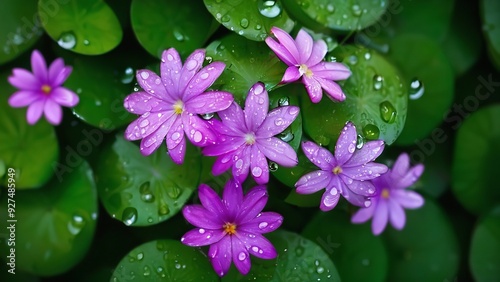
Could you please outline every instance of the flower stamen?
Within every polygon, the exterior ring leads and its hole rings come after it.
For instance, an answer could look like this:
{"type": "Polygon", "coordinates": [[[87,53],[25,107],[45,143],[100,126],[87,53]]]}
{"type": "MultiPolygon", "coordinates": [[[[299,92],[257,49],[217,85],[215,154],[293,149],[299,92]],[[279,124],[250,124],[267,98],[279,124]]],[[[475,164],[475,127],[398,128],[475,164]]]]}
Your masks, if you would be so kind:
{"type": "Polygon", "coordinates": [[[50,94],[52,89],[52,87],[46,84],[44,84],[43,86],[42,84],[41,91],[45,94],[50,94]]]}
{"type": "Polygon", "coordinates": [[[256,138],[254,133],[249,133],[245,134],[245,142],[247,145],[251,145],[255,144],[256,140],[255,140],[256,138]]]}
{"type": "Polygon", "coordinates": [[[389,189],[388,188],[384,188],[381,193],[381,197],[385,199],[388,199],[390,195],[389,189]]]}
{"type": "Polygon", "coordinates": [[[174,111],[175,114],[179,115],[183,113],[184,109],[184,103],[180,100],[176,101],[173,105],[174,111]]]}
{"type": "Polygon", "coordinates": [[[340,174],[341,172],[342,174],[342,168],[339,166],[335,166],[337,167],[333,168],[332,172],[336,175],[340,174]]]}
{"type": "Polygon", "coordinates": [[[225,223],[223,226],[224,232],[229,235],[233,235],[236,234],[236,224],[232,223],[225,223]]]}
{"type": "Polygon", "coordinates": [[[313,72],[306,66],[308,65],[302,64],[299,66],[299,70],[300,74],[304,75],[309,78],[313,76],[313,72]]]}

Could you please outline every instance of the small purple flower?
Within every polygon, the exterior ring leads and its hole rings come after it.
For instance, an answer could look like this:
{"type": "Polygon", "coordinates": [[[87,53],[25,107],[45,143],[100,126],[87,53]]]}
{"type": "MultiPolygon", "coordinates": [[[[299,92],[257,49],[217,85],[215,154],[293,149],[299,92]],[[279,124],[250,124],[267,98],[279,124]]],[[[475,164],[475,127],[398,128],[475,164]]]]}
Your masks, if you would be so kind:
{"type": "Polygon", "coordinates": [[[75,93],[68,89],[61,86],[72,72],[72,66],[65,66],[62,58],[57,58],[48,69],[45,60],[38,50],[34,50],[31,55],[32,74],[27,69],[13,68],[13,75],[8,78],[10,84],[19,89],[10,97],[8,102],[10,106],[15,108],[28,106],[27,115],[26,115],[28,123],[32,125],[36,123],[41,117],[44,114],[49,123],[56,125],[60,124],[62,117],[62,111],[61,106],[69,107],[73,107],[78,104],[79,98],[75,93]]]}
{"type": "Polygon", "coordinates": [[[199,198],[202,205],[192,205],[183,207],[183,214],[186,220],[198,228],[188,231],[181,239],[181,243],[195,247],[210,245],[208,256],[217,274],[222,277],[228,272],[232,260],[238,270],[244,275],[248,273],[251,267],[250,254],[263,259],[274,259],[277,255],[275,248],[262,234],[274,231],[282,224],[283,217],[275,212],[261,212],[268,200],[268,196],[265,186],[257,186],[252,189],[244,197],[241,185],[236,180],[229,180],[224,187],[222,199],[208,186],[202,183],[199,188],[199,198]]]}
{"type": "Polygon", "coordinates": [[[406,218],[403,208],[414,209],[421,207],[424,203],[424,199],[417,192],[405,190],[414,184],[422,174],[424,170],[424,166],[420,164],[410,168],[410,164],[408,155],[404,153],[399,156],[391,170],[377,178],[371,180],[379,193],[372,197],[372,205],[367,208],[362,208],[355,213],[352,218],[352,223],[362,223],[367,221],[373,217],[372,226],[372,230],[373,234],[378,235],[383,232],[389,220],[394,228],[400,230],[405,226],[406,218]]]}
{"type": "Polygon", "coordinates": [[[327,46],[324,40],[319,40],[314,43],[312,38],[308,33],[301,28],[295,40],[286,32],[276,27],[272,27],[271,32],[279,42],[275,41],[272,37],[268,37],[264,40],[280,59],[289,66],[286,71],[282,79],[281,83],[288,83],[296,81],[301,77],[312,102],[317,104],[322,98],[323,88],[331,99],[338,101],[345,101],[345,95],[339,85],[333,81],[348,79],[351,74],[350,70],[341,63],[323,61],[327,51],[327,46]]]}
{"type": "Polygon", "coordinates": [[[336,206],[341,194],[347,200],[354,205],[366,207],[370,206],[370,201],[368,197],[372,196],[377,192],[370,180],[375,178],[388,171],[385,165],[372,162],[383,152],[384,146],[384,142],[380,140],[366,142],[361,149],[356,150],[357,135],[355,126],[349,121],[343,129],[337,141],[335,148],[335,155],[333,155],[326,149],[310,141],[302,143],[302,148],[305,154],[310,161],[321,169],[316,171],[311,172],[301,177],[295,185],[297,193],[304,194],[311,194],[325,188],[320,207],[321,210],[328,211],[332,209],[336,206]]]}
{"type": "Polygon", "coordinates": [[[142,155],[150,155],[159,147],[165,138],[169,154],[174,162],[178,164],[183,163],[185,152],[185,143],[184,132],[192,144],[201,147],[215,142],[216,137],[209,125],[196,114],[212,113],[228,108],[233,101],[233,95],[227,92],[217,91],[205,92],[221,74],[225,67],[223,62],[214,62],[202,68],[205,57],[205,51],[200,49],[193,52],[183,65],[178,53],[173,47],[163,52],[161,64],[161,78],[153,72],[145,69],[137,72],[137,81],[144,91],[133,93],[126,97],[123,105],[129,112],[142,115],[129,125],[125,132],[125,138],[129,140],[141,140],[140,148],[142,155]]]}
{"type": "Polygon", "coordinates": [[[212,170],[213,175],[219,175],[231,167],[233,175],[240,183],[244,182],[250,171],[257,184],[266,184],[269,180],[269,170],[267,158],[285,167],[292,167],[298,163],[297,154],[289,144],[273,136],[283,132],[295,119],[299,113],[299,108],[295,106],[285,106],[276,108],[269,112],[269,97],[263,83],[258,83],[253,85],[247,96],[244,110],[235,102],[227,109],[218,113],[222,121],[212,120],[213,129],[220,133],[219,141],[214,145],[209,145],[203,149],[203,154],[209,156],[218,156],[212,170]]]}

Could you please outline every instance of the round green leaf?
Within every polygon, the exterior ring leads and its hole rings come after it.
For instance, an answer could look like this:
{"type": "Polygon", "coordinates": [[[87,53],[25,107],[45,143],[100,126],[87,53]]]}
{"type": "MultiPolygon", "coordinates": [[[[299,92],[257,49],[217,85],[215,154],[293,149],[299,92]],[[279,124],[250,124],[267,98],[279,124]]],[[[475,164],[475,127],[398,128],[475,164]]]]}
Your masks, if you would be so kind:
{"type": "Polygon", "coordinates": [[[345,281],[385,281],[388,270],[388,257],[382,241],[379,237],[374,236],[371,232],[369,224],[358,225],[350,223],[350,219],[348,214],[342,211],[327,212],[329,213],[318,212],[305,227],[302,233],[305,237],[319,244],[329,255],[338,268],[340,276],[345,281]]]}
{"type": "Polygon", "coordinates": [[[483,24],[483,32],[486,38],[488,46],[488,50],[493,63],[496,65],[497,69],[500,69],[500,17],[498,13],[500,9],[500,2],[493,0],[481,0],[480,10],[483,24]]]}
{"type": "Polygon", "coordinates": [[[342,31],[356,30],[360,30],[377,22],[387,9],[387,5],[389,1],[383,0],[330,1],[328,0],[284,0],[283,2],[292,15],[304,24],[312,28],[327,27],[331,29],[342,31]]]}
{"type": "Polygon", "coordinates": [[[143,226],[156,224],[170,218],[180,210],[196,188],[199,182],[201,168],[200,153],[192,146],[188,146],[184,162],[182,165],[175,164],[166,153],[166,148],[164,144],[150,156],[143,156],[140,152],[139,147],[123,138],[123,132],[116,134],[115,139],[111,145],[103,149],[96,168],[96,177],[99,196],[106,210],[112,217],[122,221],[125,225],[143,226]]]}
{"type": "Polygon", "coordinates": [[[277,258],[273,260],[263,260],[252,257],[252,267],[249,273],[245,277],[237,272],[233,265],[227,276],[223,277],[222,281],[341,281],[337,269],[326,253],[314,242],[303,237],[298,234],[283,230],[278,230],[266,235],[278,252],[277,258]]]}
{"type": "Polygon", "coordinates": [[[199,249],[186,246],[178,241],[172,240],[157,240],[145,243],[137,247],[127,254],[118,264],[112,276],[111,281],[129,281],[133,280],[142,281],[218,281],[218,277],[212,267],[208,259],[199,249]]]}
{"type": "Polygon", "coordinates": [[[105,53],[116,47],[122,39],[123,33],[118,19],[111,8],[106,4],[104,0],[67,0],[63,1],[43,0],[39,0],[38,5],[39,14],[46,13],[47,16],[41,20],[43,26],[50,37],[58,43],[60,47],[70,50],[77,53],[89,55],[97,55],[105,53]]]}
{"type": "Polygon", "coordinates": [[[213,18],[206,10],[203,4],[199,1],[169,0],[171,1],[155,0],[133,0],[131,8],[131,17],[132,27],[137,38],[141,45],[152,55],[159,58],[164,50],[172,47],[177,49],[184,58],[197,48],[201,48],[206,41],[218,27],[218,23],[213,18]]]}
{"type": "Polygon", "coordinates": [[[494,105],[480,110],[470,115],[459,129],[457,134],[455,146],[454,159],[452,167],[452,185],[453,191],[458,201],[469,211],[476,214],[482,214],[489,211],[491,208],[500,203],[500,190],[495,188],[498,182],[496,164],[500,155],[500,148],[497,146],[500,141],[500,105],[494,105]]]}
{"type": "Polygon", "coordinates": [[[388,55],[398,66],[406,79],[405,88],[409,89],[408,113],[405,126],[397,141],[397,145],[405,145],[414,144],[416,140],[424,138],[432,132],[443,120],[443,118],[450,107],[453,99],[454,85],[454,72],[442,48],[439,44],[425,36],[410,34],[406,34],[397,37],[392,40],[390,45],[391,50],[388,55]]]}
{"type": "MultiPolygon", "coordinates": [[[[58,159],[59,154],[58,143],[55,132],[54,127],[47,122],[43,116],[35,125],[28,125],[26,118],[26,108],[11,108],[8,104],[9,95],[1,95],[0,100],[0,159],[6,167],[15,169],[16,188],[19,189],[40,187],[48,181],[52,175],[54,171],[53,167],[58,159]]],[[[6,81],[9,73],[4,72],[0,74],[0,87],[7,93],[14,93],[16,90],[6,81]]],[[[7,178],[4,178],[0,183],[7,186],[7,178]]]]}
{"type": "Polygon", "coordinates": [[[40,13],[40,19],[37,12],[37,0],[20,1],[16,0],[3,0],[1,9],[0,10],[0,18],[2,19],[2,23],[0,26],[0,65],[5,63],[14,59],[33,46],[44,32],[39,21],[44,18],[43,16],[47,17],[45,13],[40,13]]]}
{"type": "Polygon", "coordinates": [[[225,62],[226,67],[222,74],[216,81],[212,87],[218,89],[231,92],[238,103],[243,106],[249,89],[257,82],[262,81],[268,90],[276,86],[281,80],[286,69],[286,65],[279,60],[271,49],[265,43],[248,40],[240,36],[234,34],[230,34],[219,41],[214,41],[208,46],[206,55],[209,60],[225,62]]]}
{"type": "Polygon", "coordinates": [[[399,231],[389,226],[386,229],[383,234],[384,241],[389,254],[389,269],[387,281],[452,281],[456,274],[459,264],[459,251],[457,238],[449,220],[438,206],[431,199],[426,199],[425,205],[421,208],[416,210],[406,210],[406,224],[403,230],[399,231]]]}
{"type": "Polygon", "coordinates": [[[319,104],[312,103],[307,95],[302,95],[302,114],[305,132],[317,143],[324,145],[334,145],[346,121],[352,121],[357,127],[360,145],[366,140],[374,140],[379,139],[383,140],[388,144],[392,144],[396,139],[403,128],[406,119],[407,101],[407,90],[403,85],[397,69],[380,54],[361,46],[348,45],[335,49],[334,54],[339,62],[346,64],[351,70],[352,74],[346,81],[341,82],[343,91],[346,95],[346,100],[340,103],[333,102],[325,95],[319,104]]]}
{"type": "Polygon", "coordinates": [[[98,206],[94,180],[89,165],[84,161],[79,166],[70,168],[68,173],[60,178],[54,178],[41,189],[33,191],[16,191],[13,197],[5,193],[0,199],[2,203],[11,203],[15,210],[12,214],[6,207],[0,211],[1,226],[2,230],[14,230],[14,241],[9,241],[12,236],[0,238],[0,247],[2,254],[7,254],[1,258],[10,262],[11,247],[15,249],[15,268],[29,272],[36,275],[49,276],[64,273],[81,261],[89,248],[95,231],[98,206]],[[12,223],[8,220],[17,220],[12,223]]]}
{"type": "Polygon", "coordinates": [[[485,281],[495,281],[500,279],[500,268],[498,267],[500,264],[500,209],[497,208],[480,220],[472,236],[469,261],[472,274],[475,280],[480,282],[485,281]]]}
{"type": "Polygon", "coordinates": [[[227,28],[232,31],[251,40],[262,41],[268,36],[269,32],[272,27],[277,27],[289,32],[293,28],[294,24],[293,20],[289,18],[288,14],[283,8],[280,0],[235,0],[231,1],[211,0],[204,0],[205,5],[208,10],[213,16],[218,21],[227,28]]]}

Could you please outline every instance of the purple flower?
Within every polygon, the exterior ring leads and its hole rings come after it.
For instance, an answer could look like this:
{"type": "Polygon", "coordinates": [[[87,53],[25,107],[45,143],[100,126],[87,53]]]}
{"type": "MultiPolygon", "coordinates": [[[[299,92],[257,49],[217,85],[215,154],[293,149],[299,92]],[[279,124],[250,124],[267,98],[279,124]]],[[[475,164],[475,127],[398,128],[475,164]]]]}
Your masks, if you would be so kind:
{"type": "Polygon", "coordinates": [[[407,154],[401,154],[396,161],[392,169],[379,177],[371,180],[379,193],[372,198],[372,205],[367,208],[362,208],[356,212],[352,218],[352,223],[362,223],[367,221],[373,217],[372,226],[372,230],[373,234],[378,235],[384,230],[389,219],[393,227],[400,230],[404,227],[406,220],[405,214],[403,208],[414,209],[421,207],[424,203],[424,199],[416,192],[405,189],[413,185],[422,174],[424,170],[424,166],[420,164],[410,168],[409,158],[407,154]]]}
{"type": "Polygon", "coordinates": [[[185,143],[184,133],[195,146],[204,146],[215,142],[216,136],[210,129],[209,125],[196,114],[212,113],[228,108],[234,100],[229,92],[215,91],[205,92],[221,74],[225,67],[223,62],[214,62],[203,68],[201,68],[206,55],[204,50],[195,50],[187,59],[183,66],[178,53],[173,47],[163,52],[161,64],[161,78],[153,72],[145,69],[137,72],[137,81],[144,91],[133,93],[126,97],[123,105],[129,112],[142,115],[129,125],[125,132],[125,138],[129,140],[136,140],[141,139],[140,150],[143,155],[150,155],[159,147],[165,138],[169,154],[175,163],[179,164],[183,163],[185,152],[185,143]]]}
{"type": "Polygon", "coordinates": [[[350,70],[341,63],[333,62],[325,62],[323,59],[327,52],[327,45],[322,39],[313,43],[313,38],[305,31],[301,28],[295,40],[286,32],[276,27],[272,27],[271,32],[279,42],[270,37],[266,37],[265,41],[280,59],[289,66],[286,71],[282,79],[281,83],[289,83],[297,80],[301,77],[312,102],[317,104],[322,98],[322,90],[324,89],[331,99],[339,101],[345,100],[345,96],[339,85],[333,81],[347,79],[351,74],[350,70]]]}
{"type": "Polygon", "coordinates": [[[326,189],[323,195],[320,207],[321,210],[328,211],[334,208],[338,202],[340,195],[354,205],[368,207],[370,203],[369,197],[375,194],[377,190],[369,180],[373,179],[388,171],[385,165],[372,162],[383,152],[384,142],[380,140],[366,142],[361,149],[356,150],[357,135],[355,126],[349,121],[343,129],[337,141],[335,148],[335,155],[332,155],[329,151],[310,141],[302,143],[302,149],[309,160],[321,169],[316,171],[311,172],[301,177],[295,185],[297,193],[306,194],[314,193],[324,188],[326,189]]]}
{"type": "Polygon", "coordinates": [[[218,157],[212,169],[213,175],[219,175],[231,167],[233,175],[240,183],[245,182],[250,170],[257,184],[266,184],[269,180],[269,170],[267,158],[286,167],[292,167],[298,163],[297,154],[289,144],[273,136],[283,132],[295,119],[299,113],[299,108],[295,106],[285,106],[276,108],[269,112],[269,98],[263,83],[258,83],[253,85],[247,96],[245,104],[245,110],[242,110],[238,104],[234,103],[227,109],[218,113],[222,121],[212,120],[213,128],[220,133],[219,141],[214,145],[209,145],[203,149],[203,154],[218,157]]]}
{"type": "Polygon", "coordinates": [[[17,68],[13,68],[13,75],[8,78],[10,84],[19,89],[19,91],[15,92],[8,100],[9,105],[16,108],[28,106],[26,118],[29,124],[35,124],[41,117],[43,112],[49,123],[56,125],[60,124],[62,117],[62,111],[61,106],[72,107],[78,104],[79,98],[75,93],[68,89],[61,86],[72,72],[72,66],[65,66],[62,58],[57,58],[48,69],[45,60],[38,50],[33,50],[31,57],[32,73],[25,69],[17,68]]]}
{"type": "Polygon", "coordinates": [[[251,267],[249,254],[264,259],[272,259],[277,256],[277,252],[271,243],[261,234],[275,231],[281,224],[284,217],[274,212],[261,212],[268,200],[268,196],[265,186],[257,186],[252,189],[244,197],[241,185],[236,180],[231,180],[226,183],[223,192],[222,201],[218,196],[209,186],[202,184],[199,188],[199,198],[202,205],[192,205],[183,207],[183,214],[186,220],[198,228],[188,231],[181,239],[181,243],[194,247],[210,245],[208,256],[217,274],[222,277],[228,272],[232,260],[241,274],[247,274],[251,267]]]}

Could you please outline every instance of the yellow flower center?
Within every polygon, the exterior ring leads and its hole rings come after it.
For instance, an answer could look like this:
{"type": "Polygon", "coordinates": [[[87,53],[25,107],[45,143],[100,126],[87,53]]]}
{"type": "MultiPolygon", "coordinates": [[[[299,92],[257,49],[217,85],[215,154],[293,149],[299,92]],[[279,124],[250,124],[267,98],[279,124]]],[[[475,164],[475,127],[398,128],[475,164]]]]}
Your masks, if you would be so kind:
{"type": "Polygon", "coordinates": [[[179,115],[183,113],[184,109],[183,107],[184,105],[182,101],[179,100],[173,104],[173,106],[175,114],[179,115]]]}
{"type": "Polygon", "coordinates": [[[342,168],[339,166],[335,166],[337,167],[333,168],[332,172],[336,175],[340,174],[341,172],[342,174],[342,168]]]}
{"type": "Polygon", "coordinates": [[[45,84],[43,85],[42,85],[41,89],[44,94],[50,94],[51,90],[52,90],[51,86],[45,84]]]}
{"type": "Polygon", "coordinates": [[[245,141],[247,145],[252,145],[256,142],[255,137],[256,136],[252,133],[248,133],[246,134],[245,135],[245,141]]]}
{"type": "Polygon", "coordinates": [[[299,72],[303,75],[307,76],[309,78],[313,76],[313,72],[304,64],[301,64],[299,67],[299,72]]]}
{"type": "Polygon", "coordinates": [[[227,223],[223,225],[224,232],[229,235],[232,235],[236,234],[236,225],[232,223],[227,223]]]}
{"type": "Polygon", "coordinates": [[[390,195],[389,189],[385,188],[384,188],[381,193],[381,197],[385,199],[388,199],[390,195]]]}

